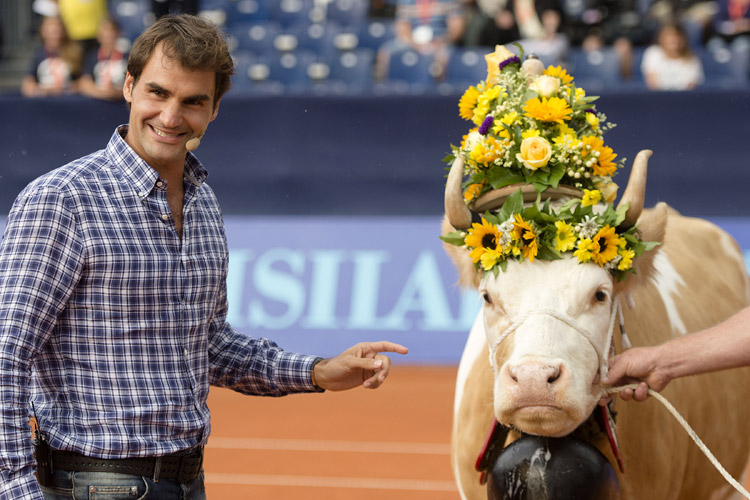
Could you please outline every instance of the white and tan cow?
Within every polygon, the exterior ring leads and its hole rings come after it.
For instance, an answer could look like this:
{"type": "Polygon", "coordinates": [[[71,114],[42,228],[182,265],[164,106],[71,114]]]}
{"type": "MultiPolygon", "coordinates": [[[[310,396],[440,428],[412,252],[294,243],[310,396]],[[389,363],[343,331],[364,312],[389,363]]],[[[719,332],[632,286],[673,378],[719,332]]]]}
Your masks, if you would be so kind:
{"type": "MultiPolygon", "coordinates": [[[[462,499],[487,499],[487,493],[474,467],[493,418],[521,432],[547,436],[565,436],[585,421],[596,407],[603,388],[599,385],[600,357],[608,342],[608,333],[616,301],[621,302],[627,334],[634,346],[652,345],[715,324],[750,303],[750,284],[739,248],[729,235],[708,221],[681,216],[664,204],[643,211],[646,163],[650,152],[642,152],[636,159],[624,201],[631,203],[627,221],[636,221],[644,241],[662,241],[662,246],[641,256],[635,264],[638,273],[617,284],[606,270],[594,264],[580,264],[572,258],[554,261],[510,262],[505,273],[478,275],[465,248],[445,245],[458,270],[462,284],[477,288],[484,304],[468,338],[458,371],[452,442],[452,465],[462,499]],[[511,328],[511,332],[498,344],[498,338],[511,328]]],[[[644,403],[618,401],[616,427],[626,473],[618,473],[623,500],[711,500],[740,498],[718,473],[665,408],[652,398],[644,403]]],[[[682,414],[734,478],[741,478],[750,454],[750,369],[739,369],[674,380],[662,393],[682,414]]],[[[443,233],[466,228],[471,216],[460,195],[461,164],[456,162],[446,188],[446,216],[443,233]]],[[[602,433],[591,441],[618,469],[606,436],[602,433]]],[[[511,431],[506,445],[519,436],[511,431]]],[[[617,334],[614,341],[618,351],[621,345],[617,334]]]]}

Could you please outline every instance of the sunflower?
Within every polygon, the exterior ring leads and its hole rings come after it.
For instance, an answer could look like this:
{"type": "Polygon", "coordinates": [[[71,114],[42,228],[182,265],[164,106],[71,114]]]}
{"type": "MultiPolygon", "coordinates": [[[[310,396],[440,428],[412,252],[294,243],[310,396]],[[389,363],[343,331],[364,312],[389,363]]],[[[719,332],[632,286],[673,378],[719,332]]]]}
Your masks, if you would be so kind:
{"type": "Polygon", "coordinates": [[[563,120],[570,120],[572,112],[572,110],[564,99],[557,97],[544,98],[535,97],[527,101],[523,109],[526,116],[545,122],[550,122],[563,123],[563,120]]]}
{"type": "Polygon", "coordinates": [[[608,225],[604,225],[593,238],[593,248],[592,252],[594,262],[601,266],[613,260],[618,254],[618,250],[621,240],[615,231],[615,228],[608,225]]]}
{"type": "Polygon", "coordinates": [[[573,226],[563,221],[559,220],[554,222],[557,229],[555,241],[555,249],[561,252],[566,252],[575,248],[576,236],[573,226]]]}
{"type": "Polygon", "coordinates": [[[497,141],[492,137],[487,137],[485,141],[478,142],[471,150],[469,153],[469,158],[479,165],[489,166],[498,158],[501,156],[500,146],[497,141]]]}
{"type": "Polygon", "coordinates": [[[537,236],[530,222],[524,221],[520,213],[514,215],[515,221],[513,224],[515,240],[521,243],[522,247],[521,247],[523,258],[528,258],[532,263],[538,252],[538,247],[537,236]]]}
{"type": "Polygon", "coordinates": [[[612,148],[603,145],[603,141],[601,138],[594,136],[587,136],[582,139],[589,150],[588,152],[583,152],[582,155],[586,157],[594,152],[598,152],[597,162],[592,167],[593,174],[599,176],[612,176],[615,172],[617,167],[614,161],[617,155],[613,152],[612,148]]]}
{"type": "Polygon", "coordinates": [[[499,248],[502,253],[502,248],[499,244],[500,237],[500,233],[496,226],[488,221],[483,217],[481,223],[473,223],[463,240],[467,247],[471,248],[470,256],[475,264],[480,262],[483,254],[488,251],[492,251],[499,248]]]}
{"type": "Polygon", "coordinates": [[[556,66],[548,66],[544,72],[545,75],[559,78],[563,84],[568,85],[573,81],[573,77],[564,69],[560,65],[556,66]]]}
{"type": "Polygon", "coordinates": [[[471,120],[473,116],[473,112],[479,96],[479,92],[477,88],[473,86],[470,86],[461,97],[459,103],[459,115],[462,119],[471,120]]]}

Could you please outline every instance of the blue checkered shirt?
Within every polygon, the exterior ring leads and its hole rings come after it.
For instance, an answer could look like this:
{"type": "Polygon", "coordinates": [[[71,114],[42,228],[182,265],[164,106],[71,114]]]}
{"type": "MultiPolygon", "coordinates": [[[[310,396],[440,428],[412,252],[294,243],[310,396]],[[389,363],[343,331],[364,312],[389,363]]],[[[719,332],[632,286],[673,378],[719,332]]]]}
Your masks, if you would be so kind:
{"type": "Polygon", "coordinates": [[[210,430],[210,414],[206,403],[210,384],[249,394],[274,396],[315,390],[309,372],[315,357],[285,352],[267,339],[254,339],[237,332],[225,321],[227,310],[226,281],[228,253],[221,212],[214,194],[205,182],[207,173],[191,153],[186,157],[182,239],[178,234],[167,203],[166,184],[122,139],[127,129],[123,125],[114,134],[105,149],[72,162],[37,179],[21,192],[10,211],[0,250],[0,500],[42,499],[35,477],[29,433],[30,400],[51,447],[103,458],[119,458],[163,455],[206,443],[210,430]]]}

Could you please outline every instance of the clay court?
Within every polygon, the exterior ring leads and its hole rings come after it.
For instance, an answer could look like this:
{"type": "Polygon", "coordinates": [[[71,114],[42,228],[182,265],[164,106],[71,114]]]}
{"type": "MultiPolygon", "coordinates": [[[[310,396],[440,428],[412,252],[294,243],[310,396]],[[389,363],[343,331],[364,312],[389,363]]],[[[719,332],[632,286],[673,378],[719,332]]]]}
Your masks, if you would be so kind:
{"type": "Polygon", "coordinates": [[[336,393],[294,395],[282,398],[247,397],[227,390],[212,388],[209,404],[213,415],[213,432],[207,447],[205,467],[208,498],[212,500],[335,499],[445,500],[458,498],[450,467],[449,446],[453,396],[457,366],[406,366],[396,365],[384,387],[374,391],[362,389],[336,393]]]}

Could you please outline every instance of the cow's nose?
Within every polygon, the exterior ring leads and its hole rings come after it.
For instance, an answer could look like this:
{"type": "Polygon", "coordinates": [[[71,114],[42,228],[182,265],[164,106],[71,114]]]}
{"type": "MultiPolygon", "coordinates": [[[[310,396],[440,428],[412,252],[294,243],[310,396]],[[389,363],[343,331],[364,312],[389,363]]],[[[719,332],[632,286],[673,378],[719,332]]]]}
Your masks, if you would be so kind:
{"type": "Polygon", "coordinates": [[[507,372],[510,384],[528,388],[538,388],[540,389],[559,382],[564,374],[562,362],[523,361],[525,362],[513,364],[509,364],[507,372]]]}

